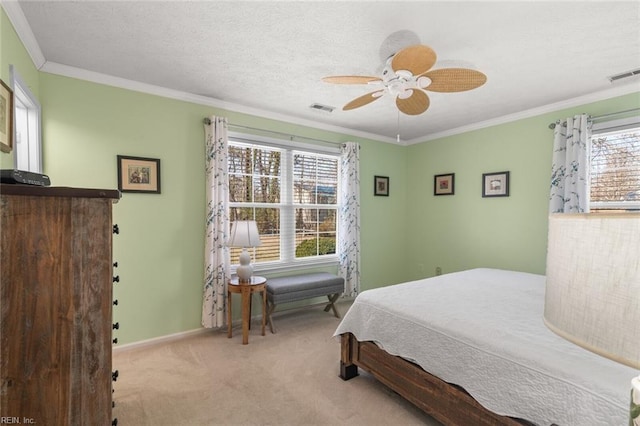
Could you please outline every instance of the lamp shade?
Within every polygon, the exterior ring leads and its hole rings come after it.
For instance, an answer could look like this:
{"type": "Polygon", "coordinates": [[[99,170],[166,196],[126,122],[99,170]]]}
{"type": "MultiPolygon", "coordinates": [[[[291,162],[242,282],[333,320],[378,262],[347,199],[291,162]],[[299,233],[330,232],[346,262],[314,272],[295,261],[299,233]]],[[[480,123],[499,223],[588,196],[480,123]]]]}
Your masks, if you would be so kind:
{"type": "Polygon", "coordinates": [[[255,221],[234,221],[231,226],[231,237],[229,241],[229,246],[234,247],[243,247],[243,248],[260,246],[261,242],[258,231],[257,224],[255,221]]]}
{"type": "Polygon", "coordinates": [[[632,213],[609,214],[593,213],[589,214],[558,214],[550,216],[549,222],[544,319],[546,326],[564,338],[593,352],[634,368],[640,368],[640,214],[632,213]]]}

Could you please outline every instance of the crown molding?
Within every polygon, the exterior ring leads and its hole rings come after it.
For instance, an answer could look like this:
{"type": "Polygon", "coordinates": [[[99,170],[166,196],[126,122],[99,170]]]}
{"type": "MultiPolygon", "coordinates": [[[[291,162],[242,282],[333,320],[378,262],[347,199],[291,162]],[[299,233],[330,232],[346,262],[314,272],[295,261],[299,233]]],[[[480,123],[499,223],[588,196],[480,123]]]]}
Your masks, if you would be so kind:
{"type": "Polygon", "coordinates": [[[4,10],[24,46],[31,58],[36,68],[39,70],[46,61],[44,56],[35,37],[17,0],[0,0],[0,4],[4,10]]]}
{"type": "MultiPolygon", "coordinates": [[[[52,62],[46,61],[39,70],[45,72],[125,89],[158,96],[217,108],[221,109],[303,126],[316,129],[398,145],[397,140],[389,137],[321,123],[293,116],[273,112],[203,96],[112,76],[52,62]]],[[[632,93],[639,92],[640,88],[637,83],[633,82],[605,90],[503,116],[493,119],[475,123],[447,130],[400,142],[400,145],[406,146],[464,133],[532,117],[632,93]]]]}
{"type": "Polygon", "coordinates": [[[426,135],[423,137],[406,141],[406,145],[412,145],[476,130],[537,116],[565,109],[581,106],[590,103],[628,94],[640,92],[640,86],[636,83],[627,84],[597,92],[534,108],[488,120],[436,133],[426,135]]]}
{"type": "Polygon", "coordinates": [[[42,66],[41,71],[49,73],[78,79],[158,96],[222,109],[226,110],[284,122],[337,133],[389,143],[396,143],[394,139],[371,133],[358,131],[338,126],[329,125],[293,116],[282,114],[208,97],[125,79],[48,61],[42,66]]]}

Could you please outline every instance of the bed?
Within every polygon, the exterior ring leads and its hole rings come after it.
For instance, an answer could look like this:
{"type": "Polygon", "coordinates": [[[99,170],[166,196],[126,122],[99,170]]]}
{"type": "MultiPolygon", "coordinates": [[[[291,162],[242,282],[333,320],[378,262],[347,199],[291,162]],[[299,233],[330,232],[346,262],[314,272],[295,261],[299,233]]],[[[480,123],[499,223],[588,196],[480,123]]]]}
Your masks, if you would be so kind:
{"type": "Polygon", "coordinates": [[[482,268],[448,274],[426,279],[365,291],[358,296],[335,331],[341,342],[341,377],[346,380],[356,376],[360,367],[445,425],[516,425],[523,424],[575,426],[623,426],[628,424],[630,381],[639,371],[598,356],[564,340],[547,329],[543,322],[545,279],[542,275],[503,270],[482,268]]]}

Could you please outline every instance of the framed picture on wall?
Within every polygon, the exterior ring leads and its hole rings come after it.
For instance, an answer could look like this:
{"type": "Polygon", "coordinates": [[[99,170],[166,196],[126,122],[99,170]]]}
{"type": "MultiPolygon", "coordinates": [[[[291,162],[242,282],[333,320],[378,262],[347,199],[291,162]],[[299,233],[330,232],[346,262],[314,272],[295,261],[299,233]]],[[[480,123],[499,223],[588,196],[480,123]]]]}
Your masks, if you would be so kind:
{"type": "Polygon", "coordinates": [[[454,195],[455,173],[450,173],[446,174],[434,175],[434,195],[454,195]]]}
{"type": "Polygon", "coordinates": [[[389,196],[389,177],[381,176],[374,176],[374,196],[389,196]]]}
{"type": "Polygon", "coordinates": [[[13,147],[13,132],[14,96],[12,90],[0,79],[0,151],[5,152],[10,152],[13,147]]]}
{"type": "Polygon", "coordinates": [[[505,172],[486,173],[482,175],[482,197],[502,197],[509,196],[509,171],[503,171],[505,172]]]}
{"type": "Polygon", "coordinates": [[[137,157],[117,155],[118,181],[118,188],[121,192],[140,193],[152,193],[161,194],[160,165],[160,160],[151,158],[137,157]]]}

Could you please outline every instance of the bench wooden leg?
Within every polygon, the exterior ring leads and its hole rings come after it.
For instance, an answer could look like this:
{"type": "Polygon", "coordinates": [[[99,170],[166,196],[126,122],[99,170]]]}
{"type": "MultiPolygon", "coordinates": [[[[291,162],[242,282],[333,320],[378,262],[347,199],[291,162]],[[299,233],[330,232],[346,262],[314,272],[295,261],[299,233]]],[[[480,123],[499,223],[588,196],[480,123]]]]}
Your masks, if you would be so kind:
{"type": "Polygon", "coordinates": [[[276,305],[268,301],[267,302],[267,320],[272,334],[275,334],[275,328],[273,324],[272,317],[272,313],[274,312],[276,305]]]}
{"type": "Polygon", "coordinates": [[[333,311],[334,315],[338,318],[340,318],[340,315],[337,310],[334,304],[335,302],[338,298],[340,294],[341,293],[336,293],[332,295],[327,295],[329,302],[324,309],[325,312],[328,312],[331,308],[333,311]]]}

